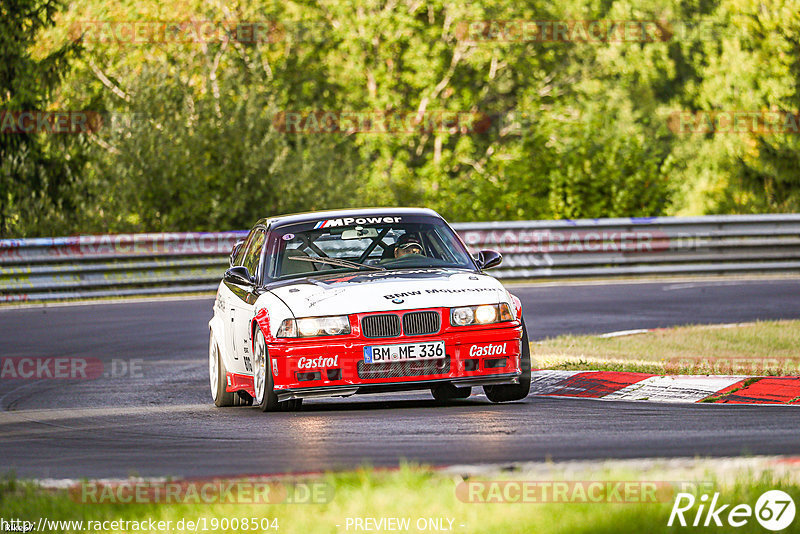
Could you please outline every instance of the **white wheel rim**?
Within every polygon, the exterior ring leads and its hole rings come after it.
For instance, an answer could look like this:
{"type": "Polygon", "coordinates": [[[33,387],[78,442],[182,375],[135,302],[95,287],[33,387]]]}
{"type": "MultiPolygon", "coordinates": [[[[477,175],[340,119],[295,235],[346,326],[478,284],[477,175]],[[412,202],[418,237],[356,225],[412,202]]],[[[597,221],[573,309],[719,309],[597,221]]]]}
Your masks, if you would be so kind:
{"type": "Polygon", "coordinates": [[[209,366],[210,384],[212,397],[216,402],[218,390],[218,348],[212,336],[210,341],[209,354],[209,366]]]}
{"type": "Polygon", "coordinates": [[[256,397],[256,404],[262,404],[265,393],[266,371],[266,357],[264,344],[260,335],[259,334],[256,344],[255,351],[254,374],[254,386],[256,397]]]}

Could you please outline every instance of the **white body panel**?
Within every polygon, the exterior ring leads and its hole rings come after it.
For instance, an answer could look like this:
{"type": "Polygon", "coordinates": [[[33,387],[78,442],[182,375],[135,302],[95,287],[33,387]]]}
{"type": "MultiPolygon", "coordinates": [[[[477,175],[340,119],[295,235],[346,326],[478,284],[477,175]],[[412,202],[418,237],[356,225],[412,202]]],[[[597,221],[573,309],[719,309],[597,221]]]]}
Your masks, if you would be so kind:
{"type": "Polygon", "coordinates": [[[436,307],[450,307],[505,302],[510,302],[507,292],[497,280],[489,276],[470,273],[439,271],[420,271],[421,278],[410,278],[413,274],[383,272],[361,273],[352,281],[338,282],[334,281],[309,283],[304,283],[276,288],[272,292],[287,303],[296,317],[322,316],[436,307]],[[403,302],[394,302],[395,298],[403,302]]]}

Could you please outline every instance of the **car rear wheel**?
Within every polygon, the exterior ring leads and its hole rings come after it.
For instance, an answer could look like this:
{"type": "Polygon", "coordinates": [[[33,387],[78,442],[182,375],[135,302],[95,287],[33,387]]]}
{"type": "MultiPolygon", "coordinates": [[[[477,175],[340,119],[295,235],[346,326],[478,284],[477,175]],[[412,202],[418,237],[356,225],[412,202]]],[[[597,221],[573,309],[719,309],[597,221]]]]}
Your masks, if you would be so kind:
{"type": "Polygon", "coordinates": [[[454,400],[465,399],[471,395],[472,389],[471,387],[457,387],[450,383],[445,383],[441,384],[438,384],[430,389],[435,400],[442,403],[454,400]]]}
{"type": "Polygon", "coordinates": [[[275,392],[271,367],[270,359],[263,334],[260,329],[256,329],[256,336],[254,345],[254,384],[255,396],[253,403],[260,409],[265,412],[270,411],[294,411],[300,408],[302,404],[302,399],[295,399],[279,402],[275,392]]]}
{"type": "Polygon", "coordinates": [[[224,407],[237,405],[236,401],[239,397],[235,393],[226,391],[226,370],[217,344],[212,333],[211,333],[209,344],[209,372],[211,392],[214,403],[217,407],[224,407]]]}
{"type": "Polygon", "coordinates": [[[530,347],[526,327],[523,320],[522,325],[523,329],[521,341],[522,346],[520,361],[521,373],[518,384],[484,386],[484,391],[488,399],[494,403],[515,401],[525,399],[530,392],[531,380],[531,366],[530,347]]]}

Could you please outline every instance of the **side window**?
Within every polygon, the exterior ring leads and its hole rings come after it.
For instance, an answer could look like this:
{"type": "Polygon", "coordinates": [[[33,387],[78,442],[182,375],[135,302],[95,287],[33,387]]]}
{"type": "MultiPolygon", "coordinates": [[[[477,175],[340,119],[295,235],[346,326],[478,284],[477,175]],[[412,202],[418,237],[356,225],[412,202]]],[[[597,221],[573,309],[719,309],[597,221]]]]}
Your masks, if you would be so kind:
{"type": "Polygon", "coordinates": [[[255,234],[248,245],[244,258],[243,264],[248,270],[253,277],[257,275],[256,271],[258,266],[266,234],[264,230],[257,230],[255,234]]]}
{"type": "Polygon", "coordinates": [[[231,264],[233,266],[241,266],[244,258],[244,251],[247,245],[246,239],[244,240],[238,248],[231,264]]]}
{"type": "Polygon", "coordinates": [[[233,266],[242,266],[248,250],[250,245],[258,232],[258,230],[252,229],[244,239],[241,246],[240,246],[234,259],[233,266]]]}

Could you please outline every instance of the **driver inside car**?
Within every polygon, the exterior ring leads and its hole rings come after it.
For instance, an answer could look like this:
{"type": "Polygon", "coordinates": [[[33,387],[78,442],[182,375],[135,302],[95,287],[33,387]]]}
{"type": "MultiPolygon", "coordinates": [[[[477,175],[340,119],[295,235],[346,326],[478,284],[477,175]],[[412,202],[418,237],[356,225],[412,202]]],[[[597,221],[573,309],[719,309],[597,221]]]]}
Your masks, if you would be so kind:
{"type": "Polygon", "coordinates": [[[424,256],[424,249],[419,239],[412,235],[408,234],[404,234],[399,237],[394,247],[394,257],[399,258],[413,254],[424,256]]]}

